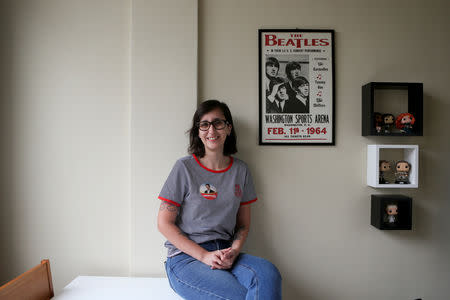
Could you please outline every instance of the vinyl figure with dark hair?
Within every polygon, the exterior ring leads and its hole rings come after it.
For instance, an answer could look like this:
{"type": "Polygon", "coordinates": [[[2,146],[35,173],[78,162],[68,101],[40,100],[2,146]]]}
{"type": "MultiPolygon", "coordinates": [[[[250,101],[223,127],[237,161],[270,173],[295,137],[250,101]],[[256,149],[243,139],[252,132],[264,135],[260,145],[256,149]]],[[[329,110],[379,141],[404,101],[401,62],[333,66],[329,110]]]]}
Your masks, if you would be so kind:
{"type": "Polygon", "coordinates": [[[390,171],[391,170],[391,166],[389,162],[385,160],[380,160],[379,165],[379,184],[389,184],[389,180],[388,182],[385,177],[386,173],[390,171]]]}
{"type": "Polygon", "coordinates": [[[401,160],[396,163],[395,183],[398,184],[410,184],[409,178],[409,174],[411,167],[410,163],[404,160],[401,160]]]}
{"type": "Polygon", "coordinates": [[[374,126],[376,130],[377,133],[380,133],[382,128],[383,121],[383,117],[381,113],[377,112],[375,112],[374,115],[374,126]]]}
{"type": "Polygon", "coordinates": [[[382,118],[383,120],[383,125],[384,133],[391,133],[392,129],[394,125],[394,119],[395,119],[394,115],[390,114],[383,114],[382,118]]]}

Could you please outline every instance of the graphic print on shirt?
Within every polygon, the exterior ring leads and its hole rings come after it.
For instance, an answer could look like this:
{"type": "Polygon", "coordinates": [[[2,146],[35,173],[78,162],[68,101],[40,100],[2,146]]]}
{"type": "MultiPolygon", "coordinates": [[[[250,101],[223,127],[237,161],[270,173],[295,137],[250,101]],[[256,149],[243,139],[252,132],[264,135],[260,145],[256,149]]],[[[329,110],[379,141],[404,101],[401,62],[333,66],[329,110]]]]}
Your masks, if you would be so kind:
{"type": "Polygon", "coordinates": [[[235,184],[235,196],[239,198],[243,197],[242,196],[242,190],[239,184],[235,184]]]}
{"type": "Polygon", "coordinates": [[[215,200],[217,197],[217,190],[212,184],[208,183],[205,183],[200,186],[200,193],[205,199],[210,200],[215,200]]]}

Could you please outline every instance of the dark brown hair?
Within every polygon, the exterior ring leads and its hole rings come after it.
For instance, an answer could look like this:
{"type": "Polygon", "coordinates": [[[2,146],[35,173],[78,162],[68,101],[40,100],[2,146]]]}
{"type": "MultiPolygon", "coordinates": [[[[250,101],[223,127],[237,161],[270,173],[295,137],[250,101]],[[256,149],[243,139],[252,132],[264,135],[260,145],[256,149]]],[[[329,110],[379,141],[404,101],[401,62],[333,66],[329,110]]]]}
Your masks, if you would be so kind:
{"type": "Polygon", "coordinates": [[[288,63],[287,64],[285,68],[285,72],[287,77],[291,82],[293,79],[291,75],[291,71],[297,69],[301,70],[301,66],[299,62],[292,61],[288,63]]]}
{"type": "Polygon", "coordinates": [[[237,138],[234,128],[234,126],[230,110],[226,104],[217,100],[208,100],[201,103],[194,114],[192,121],[192,126],[189,131],[190,140],[190,144],[188,150],[189,154],[194,154],[201,159],[205,154],[205,150],[204,145],[199,136],[199,123],[202,117],[206,114],[216,109],[220,109],[223,113],[226,121],[232,126],[230,134],[226,139],[224,145],[223,154],[227,156],[233,154],[237,152],[237,148],[236,144],[237,138]]]}
{"type": "Polygon", "coordinates": [[[279,66],[279,61],[274,57],[268,57],[266,61],[266,68],[269,65],[277,67],[279,70],[280,64],[279,66]]]}
{"type": "Polygon", "coordinates": [[[305,77],[301,76],[293,80],[292,83],[292,87],[296,92],[300,86],[307,84],[305,85],[309,85],[309,83],[307,79],[305,77]]]}

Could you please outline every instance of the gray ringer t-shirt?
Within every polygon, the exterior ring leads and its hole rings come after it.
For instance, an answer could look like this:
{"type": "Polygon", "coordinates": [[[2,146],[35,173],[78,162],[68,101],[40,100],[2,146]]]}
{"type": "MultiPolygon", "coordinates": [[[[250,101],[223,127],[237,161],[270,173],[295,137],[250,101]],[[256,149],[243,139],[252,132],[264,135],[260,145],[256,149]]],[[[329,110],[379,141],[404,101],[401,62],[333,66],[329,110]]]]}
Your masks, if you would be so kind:
{"type": "MultiPolygon", "coordinates": [[[[175,224],[185,233],[187,237],[197,243],[218,239],[230,240],[234,233],[237,213],[240,206],[251,203],[257,200],[252,178],[247,166],[243,161],[232,157],[230,164],[225,170],[217,171],[211,170],[202,165],[196,155],[180,158],[175,164],[159,195],[159,199],[181,207],[175,224]]],[[[164,244],[168,249],[168,258],[182,252],[168,241],[164,244]]]]}

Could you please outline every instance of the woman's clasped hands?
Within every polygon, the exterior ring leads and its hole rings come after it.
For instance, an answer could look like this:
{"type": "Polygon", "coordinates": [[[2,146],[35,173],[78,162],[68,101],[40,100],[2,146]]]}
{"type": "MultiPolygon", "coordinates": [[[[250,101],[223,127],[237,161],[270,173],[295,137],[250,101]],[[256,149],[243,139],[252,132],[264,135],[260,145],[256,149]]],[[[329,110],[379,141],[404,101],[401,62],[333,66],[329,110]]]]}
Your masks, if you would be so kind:
{"type": "Polygon", "coordinates": [[[211,269],[227,269],[231,268],[233,264],[239,253],[236,249],[230,247],[225,249],[208,252],[203,256],[202,262],[211,267],[211,269]]]}

